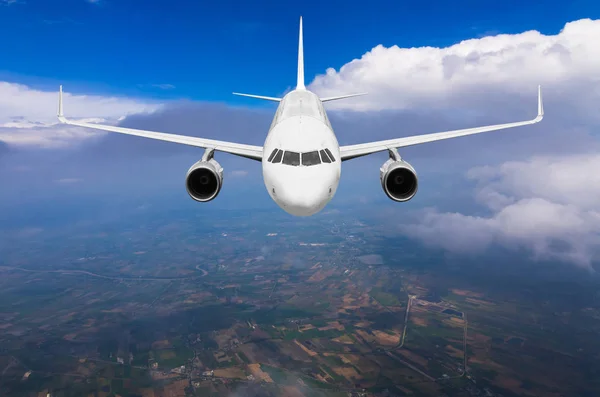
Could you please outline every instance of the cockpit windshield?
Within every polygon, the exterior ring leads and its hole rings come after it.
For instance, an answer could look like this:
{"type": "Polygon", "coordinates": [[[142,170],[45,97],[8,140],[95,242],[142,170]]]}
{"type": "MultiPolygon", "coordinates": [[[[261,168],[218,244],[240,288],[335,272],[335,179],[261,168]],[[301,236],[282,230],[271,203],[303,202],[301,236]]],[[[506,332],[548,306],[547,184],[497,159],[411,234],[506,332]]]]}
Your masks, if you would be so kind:
{"type": "Polygon", "coordinates": [[[301,153],[290,151],[286,151],[279,149],[275,149],[270,153],[267,162],[278,163],[282,162],[284,164],[294,166],[311,166],[323,163],[330,163],[335,162],[335,158],[329,149],[325,148],[326,149],[317,150],[309,152],[301,153]]]}
{"type": "Polygon", "coordinates": [[[279,150],[278,151],[274,157],[272,162],[275,163],[280,163],[282,159],[283,154],[283,150],[277,149],[275,150],[279,150]]]}
{"type": "Polygon", "coordinates": [[[318,151],[314,151],[310,152],[307,152],[302,154],[302,165],[309,166],[314,165],[321,164],[321,159],[320,159],[318,151]]]}
{"type": "Polygon", "coordinates": [[[332,161],[324,150],[320,150],[320,154],[323,162],[326,163],[331,163],[332,161]]]}
{"type": "Polygon", "coordinates": [[[285,152],[283,156],[283,163],[289,165],[296,166],[300,165],[300,153],[289,151],[285,151],[285,152]]]}

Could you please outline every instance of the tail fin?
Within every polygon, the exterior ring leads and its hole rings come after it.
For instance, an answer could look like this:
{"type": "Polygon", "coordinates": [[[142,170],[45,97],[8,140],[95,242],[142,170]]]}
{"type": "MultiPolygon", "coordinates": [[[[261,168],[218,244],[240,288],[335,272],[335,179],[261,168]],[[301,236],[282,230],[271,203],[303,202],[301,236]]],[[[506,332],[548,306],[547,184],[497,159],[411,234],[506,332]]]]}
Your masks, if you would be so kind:
{"type": "MultiPolygon", "coordinates": [[[[304,69],[303,46],[303,36],[302,21],[302,17],[300,17],[299,37],[298,54],[297,84],[296,90],[304,90],[306,89],[304,81],[304,69]]],[[[281,98],[272,97],[256,95],[239,93],[234,92],[233,94],[236,95],[277,102],[281,101],[281,98]]]]}
{"type": "Polygon", "coordinates": [[[304,77],[304,69],[303,46],[303,34],[302,21],[302,17],[300,17],[299,37],[298,54],[298,60],[297,79],[297,83],[296,90],[305,90],[304,77]]]}

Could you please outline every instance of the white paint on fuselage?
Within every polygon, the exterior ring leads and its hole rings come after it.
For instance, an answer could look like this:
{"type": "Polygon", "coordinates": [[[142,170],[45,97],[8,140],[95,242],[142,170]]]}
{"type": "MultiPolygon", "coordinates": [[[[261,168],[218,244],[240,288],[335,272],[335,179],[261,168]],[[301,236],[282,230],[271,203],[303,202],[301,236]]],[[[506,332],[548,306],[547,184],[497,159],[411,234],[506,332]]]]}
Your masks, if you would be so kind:
{"type": "Polygon", "coordinates": [[[264,183],[270,196],[285,211],[296,216],[309,216],[321,211],[334,196],[339,183],[341,172],[341,162],[338,142],[329,122],[324,108],[319,98],[311,92],[306,90],[294,90],[286,95],[280,102],[263,147],[263,158],[262,163],[264,183]],[[331,163],[324,163],[308,166],[293,166],[281,163],[271,163],[266,161],[275,148],[302,153],[328,148],[335,157],[335,161],[331,163]]]}

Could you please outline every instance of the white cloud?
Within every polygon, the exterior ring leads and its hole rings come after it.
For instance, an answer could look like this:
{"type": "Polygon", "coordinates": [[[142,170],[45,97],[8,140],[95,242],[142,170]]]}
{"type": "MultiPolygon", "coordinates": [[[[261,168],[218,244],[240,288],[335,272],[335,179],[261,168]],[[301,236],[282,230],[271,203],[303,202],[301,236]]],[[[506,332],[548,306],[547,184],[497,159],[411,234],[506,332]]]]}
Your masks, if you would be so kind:
{"type": "MultiPolygon", "coordinates": [[[[544,35],[536,31],[529,31],[519,34],[504,34],[467,40],[446,48],[425,47],[415,48],[386,47],[378,45],[361,57],[346,64],[337,71],[331,68],[323,75],[318,75],[310,85],[310,89],[322,96],[332,96],[342,94],[367,91],[369,95],[331,103],[328,107],[340,109],[369,110],[424,108],[448,108],[457,109],[468,104],[474,109],[485,106],[490,110],[507,106],[506,102],[499,102],[497,98],[506,99],[508,93],[513,101],[523,95],[531,99],[532,113],[535,109],[535,89],[539,83],[555,96],[570,99],[595,99],[587,109],[595,109],[600,100],[600,55],[597,40],[600,35],[600,20],[583,19],[566,24],[558,35],[544,35]]],[[[600,120],[594,110],[595,119],[600,120]]]]}
{"type": "MultiPolygon", "coordinates": [[[[0,82],[0,140],[12,145],[23,146],[54,147],[66,146],[79,143],[88,138],[106,134],[103,133],[61,124],[57,120],[56,116],[58,99],[58,93],[36,90],[24,85],[5,82],[0,82]]],[[[74,95],[64,92],[64,114],[74,118],[83,118],[87,121],[113,123],[130,114],[153,112],[160,108],[160,104],[128,98],[93,95],[74,95]]]]}
{"type": "Polygon", "coordinates": [[[405,234],[422,239],[427,245],[440,246],[452,252],[481,252],[494,243],[501,244],[507,247],[526,247],[539,259],[558,259],[589,268],[593,261],[600,259],[600,204],[600,154],[579,154],[566,156],[562,158],[548,157],[533,158],[529,161],[507,162],[497,167],[487,167],[472,169],[467,176],[477,182],[476,199],[488,208],[489,216],[472,216],[459,213],[443,213],[433,209],[426,210],[419,222],[403,228],[405,234]]]}

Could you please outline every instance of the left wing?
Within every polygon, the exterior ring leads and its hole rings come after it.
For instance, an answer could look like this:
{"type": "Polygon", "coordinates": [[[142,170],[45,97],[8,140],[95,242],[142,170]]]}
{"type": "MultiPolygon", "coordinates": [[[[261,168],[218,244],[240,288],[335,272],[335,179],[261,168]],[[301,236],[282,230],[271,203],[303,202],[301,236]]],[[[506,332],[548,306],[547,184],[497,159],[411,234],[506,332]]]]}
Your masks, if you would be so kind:
{"type": "Polygon", "coordinates": [[[340,147],[341,159],[343,161],[377,152],[409,146],[430,142],[458,137],[475,134],[528,125],[537,123],[542,120],[544,114],[543,109],[541,89],[538,85],[538,115],[533,119],[525,121],[503,124],[442,132],[394,139],[340,147]]]}
{"type": "Polygon", "coordinates": [[[62,86],[60,86],[58,116],[59,121],[66,124],[118,133],[137,136],[165,141],[220,151],[255,160],[262,161],[263,148],[260,146],[249,145],[223,141],[171,134],[105,125],[73,121],[64,117],[63,112],[62,86]]]}

